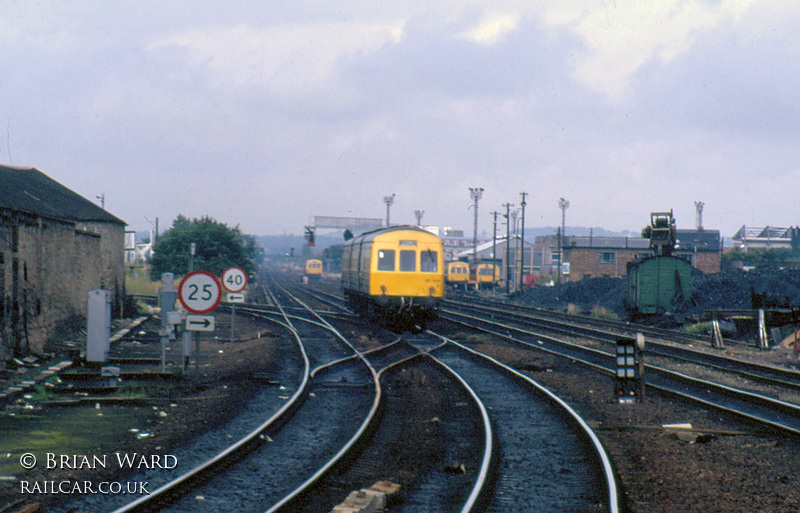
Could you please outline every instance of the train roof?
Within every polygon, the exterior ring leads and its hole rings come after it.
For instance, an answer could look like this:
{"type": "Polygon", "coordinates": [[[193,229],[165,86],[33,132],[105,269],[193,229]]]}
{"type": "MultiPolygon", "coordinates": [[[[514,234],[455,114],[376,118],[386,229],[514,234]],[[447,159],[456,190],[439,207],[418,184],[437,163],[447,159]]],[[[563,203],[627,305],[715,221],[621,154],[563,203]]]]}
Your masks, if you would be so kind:
{"type": "Polygon", "coordinates": [[[397,225],[393,226],[380,228],[362,233],[347,241],[346,244],[359,239],[367,239],[372,240],[379,236],[396,232],[407,231],[412,231],[439,239],[438,235],[435,234],[416,225],[397,225]]]}

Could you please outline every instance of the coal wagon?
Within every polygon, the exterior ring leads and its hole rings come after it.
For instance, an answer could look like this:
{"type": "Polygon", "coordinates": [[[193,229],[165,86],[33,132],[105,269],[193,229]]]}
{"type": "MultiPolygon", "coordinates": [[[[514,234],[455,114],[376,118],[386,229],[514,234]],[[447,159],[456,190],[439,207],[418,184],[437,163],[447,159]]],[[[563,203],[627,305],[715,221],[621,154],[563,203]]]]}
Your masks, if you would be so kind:
{"type": "Polygon", "coordinates": [[[652,256],[642,259],[633,261],[627,264],[627,282],[624,303],[626,308],[633,316],[659,314],[679,312],[690,305],[692,298],[692,286],[691,279],[693,267],[690,262],[685,259],[674,256],[652,256]]]}

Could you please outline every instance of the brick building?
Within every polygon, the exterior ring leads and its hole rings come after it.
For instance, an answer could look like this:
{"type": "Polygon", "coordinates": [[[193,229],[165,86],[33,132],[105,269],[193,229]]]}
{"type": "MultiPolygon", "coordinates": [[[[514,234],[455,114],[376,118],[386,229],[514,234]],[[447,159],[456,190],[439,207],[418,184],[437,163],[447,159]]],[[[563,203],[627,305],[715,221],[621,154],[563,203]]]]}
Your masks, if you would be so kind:
{"type": "MultiPolygon", "coordinates": [[[[638,237],[616,237],[574,236],[568,235],[565,239],[564,257],[569,273],[561,276],[564,281],[577,281],[590,277],[626,277],[626,263],[642,257],[654,255],[649,239],[638,237]]],[[[677,230],[673,255],[686,259],[696,268],[705,273],[719,273],[721,261],[721,239],[719,230],[677,230]]],[[[534,244],[525,241],[522,264],[524,275],[555,277],[558,271],[561,254],[558,235],[543,235],[535,237],[534,244]]],[[[516,290],[520,281],[519,270],[521,243],[519,236],[513,236],[507,252],[505,237],[477,245],[477,261],[496,259],[502,267],[502,278],[510,277],[511,281],[510,290],[516,290]]],[[[473,260],[473,248],[467,248],[453,254],[449,259],[460,259],[473,260]]]]}
{"type": "Polygon", "coordinates": [[[124,222],[36,169],[0,166],[0,358],[0,366],[10,356],[42,351],[46,341],[59,323],[72,318],[86,316],[89,290],[102,289],[110,290],[112,297],[112,312],[120,313],[124,298],[124,222]]]}
{"type": "MultiPolygon", "coordinates": [[[[567,281],[578,281],[584,278],[595,277],[626,277],[626,264],[638,258],[654,255],[649,246],[650,240],[637,237],[613,237],[567,236],[564,250],[565,262],[569,263],[567,281]]],[[[675,256],[686,259],[697,269],[705,273],[716,273],[720,272],[721,256],[721,238],[718,230],[677,230],[675,247],[672,253],[675,256]]]]}

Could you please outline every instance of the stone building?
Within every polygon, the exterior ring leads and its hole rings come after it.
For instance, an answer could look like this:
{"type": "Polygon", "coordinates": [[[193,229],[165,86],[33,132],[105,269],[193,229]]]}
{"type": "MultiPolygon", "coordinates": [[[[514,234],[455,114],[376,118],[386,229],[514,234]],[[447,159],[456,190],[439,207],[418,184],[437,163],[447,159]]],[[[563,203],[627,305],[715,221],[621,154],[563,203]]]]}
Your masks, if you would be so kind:
{"type": "Polygon", "coordinates": [[[0,366],[11,356],[42,351],[47,340],[58,324],[67,320],[86,316],[89,290],[104,289],[111,291],[113,313],[121,312],[125,294],[124,247],[125,222],[52,179],[37,169],[0,166],[0,358],[0,366]]]}

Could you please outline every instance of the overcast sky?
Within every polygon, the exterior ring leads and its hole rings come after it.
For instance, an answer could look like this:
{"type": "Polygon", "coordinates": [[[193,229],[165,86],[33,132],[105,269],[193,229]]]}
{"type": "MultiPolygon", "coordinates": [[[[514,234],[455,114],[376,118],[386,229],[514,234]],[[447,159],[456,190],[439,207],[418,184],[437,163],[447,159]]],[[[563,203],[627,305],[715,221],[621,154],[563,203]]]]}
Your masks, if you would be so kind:
{"type": "Polygon", "coordinates": [[[583,1],[421,0],[404,2],[344,1],[64,1],[0,0],[0,163],[38,169],[91,200],[104,194],[106,208],[137,230],[148,230],[156,217],[165,230],[179,213],[191,218],[205,215],[254,235],[301,233],[314,216],[385,217],[384,195],[397,194],[391,209],[391,223],[415,223],[414,210],[424,210],[423,223],[473,231],[470,187],[485,188],[479,204],[479,230],[492,233],[492,211],[504,211],[503,203],[520,204],[520,192],[527,191],[526,227],[559,225],[558,198],[568,199],[567,225],[638,231],[649,222],[649,211],[673,209],[679,229],[695,227],[695,201],[705,202],[703,224],[729,238],[740,226],[800,225],[800,3],[790,0],[583,1]]]}

